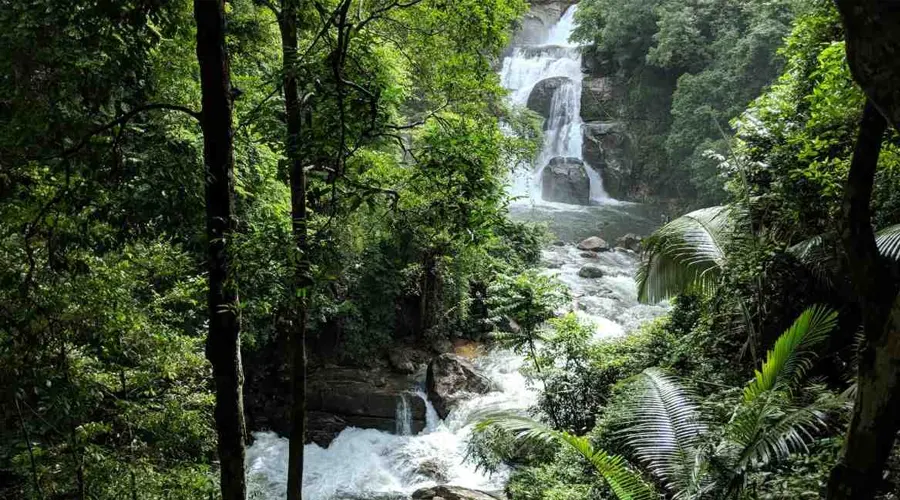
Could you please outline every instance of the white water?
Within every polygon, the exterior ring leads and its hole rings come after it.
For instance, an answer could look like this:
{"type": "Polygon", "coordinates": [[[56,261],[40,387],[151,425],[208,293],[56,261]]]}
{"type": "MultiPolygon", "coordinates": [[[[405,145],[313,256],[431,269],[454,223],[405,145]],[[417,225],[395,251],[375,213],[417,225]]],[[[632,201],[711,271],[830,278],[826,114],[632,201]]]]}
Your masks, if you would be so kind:
{"type": "MultiPolygon", "coordinates": [[[[545,126],[544,141],[541,151],[533,166],[520,166],[514,173],[510,183],[510,194],[531,203],[545,204],[541,197],[541,173],[553,157],[583,158],[582,147],[583,140],[582,127],[583,123],[580,114],[583,76],[581,49],[577,44],[570,42],[577,5],[573,5],[565,13],[558,23],[551,29],[543,43],[535,46],[515,47],[510,56],[504,59],[501,74],[501,84],[510,91],[510,100],[514,105],[525,106],[532,91],[538,83],[549,78],[562,77],[569,79],[557,89],[552,98],[550,112],[545,126]]],[[[590,181],[590,196],[593,201],[601,203],[612,201],[604,191],[600,175],[590,166],[586,164],[585,169],[590,181]]]]}
{"type": "MultiPolygon", "coordinates": [[[[312,443],[305,447],[304,496],[307,500],[387,500],[408,499],[415,490],[440,484],[450,484],[485,491],[502,491],[509,473],[505,469],[491,476],[478,471],[466,459],[466,445],[472,426],[468,419],[479,409],[525,410],[534,404],[536,395],[520,372],[524,359],[508,351],[494,350],[475,360],[476,367],[496,384],[497,391],[468,400],[456,407],[444,421],[440,420],[423,392],[410,392],[405,398],[419,397],[426,402],[426,429],[413,436],[409,400],[403,399],[397,409],[397,429],[395,434],[369,429],[346,428],[326,449],[312,443]]],[[[583,318],[595,324],[596,338],[616,336],[663,312],[664,308],[637,304],[633,274],[637,259],[633,254],[618,252],[603,253],[598,259],[587,259],[571,244],[546,248],[543,256],[547,274],[555,274],[570,288],[574,301],[571,307],[583,318]],[[606,275],[598,279],[580,278],[577,272],[586,263],[599,265],[606,275]]],[[[503,81],[515,102],[524,104],[533,85],[542,79],[554,76],[568,76],[572,85],[563,86],[554,98],[551,126],[546,135],[542,168],[554,155],[581,158],[581,121],[580,117],[581,57],[578,48],[568,42],[574,14],[572,7],[551,31],[545,45],[534,49],[520,48],[504,62],[503,81]]],[[[246,453],[251,500],[273,500],[285,498],[287,474],[288,440],[273,433],[256,433],[254,443],[246,453]]],[[[544,217],[550,211],[558,220],[551,229],[589,232],[585,220],[622,218],[630,228],[644,220],[614,207],[584,207],[540,202],[540,212],[530,212],[544,217]]],[[[533,190],[537,170],[517,178],[517,186],[534,199],[540,201],[540,193],[533,190]]],[[[589,167],[593,199],[606,200],[598,175],[589,167]]]]}

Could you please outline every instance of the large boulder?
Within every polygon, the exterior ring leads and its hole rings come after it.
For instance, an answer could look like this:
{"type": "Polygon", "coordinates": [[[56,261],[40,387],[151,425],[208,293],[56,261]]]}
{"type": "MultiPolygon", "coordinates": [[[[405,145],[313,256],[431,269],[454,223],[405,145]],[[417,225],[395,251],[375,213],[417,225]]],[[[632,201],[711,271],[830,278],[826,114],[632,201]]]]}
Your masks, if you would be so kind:
{"type": "Polygon", "coordinates": [[[604,276],[604,272],[600,266],[589,264],[582,267],[578,272],[578,276],[583,278],[594,279],[600,278],[604,276]]]}
{"type": "Polygon", "coordinates": [[[436,357],[429,363],[426,378],[426,385],[428,397],[441,419],[445,418],[456,403],[473,394],[482,394],[492,391],[493,385],[489,379],[477,371],[471,363],[459,355],[446,353],[436,357]]]}
{"type": "Polygon", "coordinates": [[[526,106],[530,109],[538,113],[546,119],[550,117],[552,108],[553,98],[557,91],[565,85],[575,85],[570,78],[562,76],[558,76],[542,80],[535,84],[528,98],[526,106]]]}
{"type": "Polygon", "coordinates": [[[312,373],[308,382],[307,408],[311,416],[309,420],[309,437],[321,445],[326,445],[345,427],[371,428],[391,432],[397,429],[397,408],[405,405],[410,409],[410,431],[416,433],[425,428],[426,410],[424,400],[408,392],[415,382],[409,377],[378,370],[338,367],[328,367],[312,373]]]}
{"type": "Polygon", "coordinates": [[[642,238],[632,233],[629,233],[621,237],[616,240],[616,246],[622,248],[636,252],[640,252],[642,248],[642,238]]]}
{"type": "Polygon", "coordinates": [[[577,249],[585,251],[598,252],[609,251],[610,247],[608,243],[604,240],[597,236],[593,236],[595,237],[590,237],[582,241],[577,245],[577,249]]]}
{"type": "Polygon", "coordinates": [[[552,159],[542,172],[542,200],[577,205],[590,205],[590,180],[586,173],[584,163],[576,158],[565,158],[560,157],[552,159]]]}
{"type": "Polygon", "coordinates": [[[619,122],[592,122],[583,124],[582,156],[586,164],[596,169],[600,175],[603,181],[604,190],[613,198],[622,199],[626,197],[629,186],[629,181],[631,166],[630,144],[623,124],[619,122]]]}
{"type": "Polygon", "coordinates": [[[412,496],[412,500],[497,500],[497,498],[482,492],[455,486],[442,485],[434,487],[422,489],[415,491],[412,496]]]}

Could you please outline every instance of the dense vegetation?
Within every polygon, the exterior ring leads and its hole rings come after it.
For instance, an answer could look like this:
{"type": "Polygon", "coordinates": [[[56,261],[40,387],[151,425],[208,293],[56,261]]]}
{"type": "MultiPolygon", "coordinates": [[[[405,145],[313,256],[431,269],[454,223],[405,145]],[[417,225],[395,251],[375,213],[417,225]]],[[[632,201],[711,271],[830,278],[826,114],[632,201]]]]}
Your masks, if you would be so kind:
{"type": "MultiPolygon", "coordinates": [[[[888,457],[882,482],[881,469],[864,484],[850,482],[846,470],[866,467],[851,445],[868,396],[859,393],[867,369],[860,366],[877,356],[881,329],[896,337],[891,323],[868,323],[871,313],[862,302],[854,245],[866,236],[853,230],[854,202],[866,208],[863,229],[886,263],[881,272],[890,283],[896,258],[897,133],[875,126],[865,95],[854,82],[847,60],[841,18],[831,2],[809,2],[798,14],[778,56],[783,62],[782,75],[754,99],[728,90],[728,111],[709,104],[723,123],[733,117],[734,139],[719,134],[720,154],[708,156],[711,162],[687,161],[700,177],[726,188],[722,196],[701,196],[700,200],[727,202],[679,217],[644,240],[644,261],[638,277],[639,297],[647,302],[673,298],[670,315],[620,339],[591,342],[591,330],[572,316],[548,322],[538,336],[544,340],[532,361],[553,367],[541,375],[543,394],[538,412],[553,428],[544,427],[524,415],[488,414],[472,444],[472,452],[489,470],[504,462],[516,465],[508,490],[514,499],[634,498],[804,498],[834,498],[871,498],[877,489],[888,499],[898,492],[898,454],[890,451],[896,427],[882,432],[888,444],[883,456],[869,442],[868,455],[888,457]],[[872,199],[854,200],[867,191],[844,187],[868,161],[872,199]]],[[[675,6],[649,8],[653,2],[586,2],[580,13],[583,33],[593,30],[600,50],[610,54],[649,54],[614,60],[622,68],[641,66],[644,77],[653,73],[645,67],[660,61],[707,61],[696,53],[678,51],[709,47],[666,30],[676,26],[679,35],[700,37],[684,19],[674,26],[675,6]],[[640,12],[660,19],[632,32],[659,29],[652,46],[633,47],[617,30],[641,17],[640,12]]],[[[699,63],[677,81],[672,117],[676,123],[693,87],[716,69],[699,63]]],[[[670,129],[665,145],[670,155],[681,139],[701,129],[670,129]]],[[[687,3],[679,9],[710,8],[706,13],[737,17],[710,6],[723,2],[687,3]]],[[[732,81],[720,72],[713,81],[723,92],[732,81]]],[[[892,305],[896,291],[876,288],[892,305]]],[[[707,149],[709,144],[695,138],[684,143],[707,149]]],[[[728,51],[712,50],[715,59],[728,51]]],[[[680,119],[701,114],[695,110],[680,119]]]]}
{"type": "Polygon", "coordinates": [[[615,109],[610,111],[611,118],[623,120],[629,129],[634,157],[627,183],[632,198],[671,198],[690,200],[692,205],[718,203],[724,199],[723,180],[718,171],[718,158],[728,152],[729,125],[763,89],[775,79],[783,67],[784,59],[777,50],[791,29],[791,20],[810,3],[791,0],[763,1],[585,0],[579,4],[576,39],[591,44],[586,56],[595,73],[610,76],[619,90],[615,109]]]}
{"type": "MultiPolygon", "coordinates": [[[[0,386],[2,390],[0,449],[0,498],[203,498],[217,491],[212,374],[203,353],[206,334],[206,255],[203,135],[196,119],[202,103],[191,2],[4,2],[0,15],[2,54],[0,245],[0,386]]],[[[374,364],[395,341],[410,338],[420,342],[481,332],[476,293],[491,277],[535,261],[542,233],[506,219],[503,183],[506,167],[534,154],[536,134],[528,119],[505,118],[525,132],[523,140],[502,135],[498,123],[507,114],[493,66],[515,21],[526,9],[521,1],[490,2],[353,2],[302,3],[298,33],[303,52],[288,70],[297,75],[304,106],[301,146],[310,212],[305,260],[311,267],[309,339],[313,364],[327,360],[374,364]]],[[[285,137],[282,44],[275,13],[286,7],[248,0],[228,2],[226,11],[234,113],[234,231],[227,247],[238,302],[244,358],[266,351],[279,352],[291,329],[295,257],[291,234],[291,198],[285,137]]],[[[248,364],[248,378],[263,367],[248,364]]],[[[270,363],[288,363],[284,355],[270,363]]]]}
{"type": "MultiPolygon", "coordinates": [[[[601,341],[573,314],[557,315],[567,293],[536,268],[545,238],[542,229],[510,220],[504,184],[511,166],[530,162],[542,135],[534,114],[508,107],[495,69],[526,4],[523,0],[332,0],[0,1],[0,371],[0,499],[245,498],[243,402],[276,380],[290,379],[293,409],[290,465],[303,462],[306,367],[329,363],[378,366],[393,347],[462,337],[492,340],[525,356],[540,399],[532,415],[486,415],[470,443],[472,458],[487,470],[514,467],[507,490],[512,499],[703,498],[895,498],[900,488],[900,456],[893,452],[900,402],[896,312],[900,253],[900,101],[890,84],[893,17],[873,20],[871,0],[857,10],[819,0],[583,0],[576,34],[593,66],[614,76],[622,90],[618,117],[627,122],[635,151],[630,192],[699,208],[646,237],[637,293],[644,302],[671,301],[670,314],[621,338],[601,341]]],[[[292,467],[287,496],[299,500],[302,467],[292,467]]]]}

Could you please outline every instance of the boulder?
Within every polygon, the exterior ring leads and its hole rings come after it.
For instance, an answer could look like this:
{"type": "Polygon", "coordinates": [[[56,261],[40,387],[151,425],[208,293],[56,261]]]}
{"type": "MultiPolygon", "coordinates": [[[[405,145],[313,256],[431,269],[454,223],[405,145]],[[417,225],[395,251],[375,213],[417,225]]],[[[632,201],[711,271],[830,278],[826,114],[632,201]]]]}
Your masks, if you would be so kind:
{"type": "Polygon", "coordinates": [[[538,82],[533,88],[528,98],[526,106],[530,109],[538,113],[546,119],[550,117],[552,106],[553,98],[557,91],[565,85],[575,85],[570,78],[562,76],[558,76],[545,79],[538,82]]]}
{"type": "Polygon", "coordinates": [[[640,252],[642,247],[642,238],[632,233],[629,233],[621,237],[616,240],[616,246],[621,248],[635,252],[640,252]]]}
{"type": "Polygon", "coordinates": [[[599,258],[599,254],[595,252],[587,251],[583,252],[582,251],[579,255],[583,258],[590,259],[597,259],[599,258]]]}
{"type": "Polygon", "coordinates": [[[586,239],[582,241],[577,245],[577,249],[585,251],[600,252],[605,251],[609,251],[610,248],[607,242],[598,236],[594,236],[586,239]]]}
{"type": "Polygon", "coordinates": [[[421,489],[414,492],[412,496],[412,500],[498,500],[497,498],[482,492],[455,486],[442,485],[430,488],[421,489]]]}
{"type": "Polygon", "coordinates": [[[491,381],[477,371],[471,363],[464,358],[455,354],[446,353],[436,357],[429,363],[426,378],[426,385],[428,397],[440,417],[445,418],[456,403],[472,394],[483,394],[491,391],[493,387],[491,381]]]}
{"type": "Polygon", "coordinates": [[[604,276],[604,272],[599,266],[588,264],[583,267],[579,270],[578,275],[583,278],[587,278],[592,279],[600,278],[604,276]]]}
{"type": "Polygon", "coordinates": [[[583,140],[582,145],[582,156],[586,164],[598,171],[603,181],[604,190],[613,198],[621,199],[625,198],[629,189],[629,182],[631,167],[630,144],[623,125],[618,122],[592,122],[582,125],[583,140]]]}
{"type": "Polygon", "coordinates": [[[408,347],[398,347],[390,350],[388,357],[389,365],[393,371],[404,374],[412,374],[416,372],[426,364],[430,356],[425,352],[421,350],[408,347]]]}
{"type": "Polygon", "coordinates": [[[338,367],[328,367],[316,371],[310,375],[308,383],[307,408],[313,417],[309,421],[309,437],[325,447],[342,430],[348,426],[394,432],[397,428],[397,408],[404,403],[408,405],[411,416],[411,432],[416,433],[425,428],[426,403],[419,398],[409,394],[409,390],[416,383],[411,377],[398,375],[380,370],[338,367]]]}
{"type": "Polygon", "coordinates": [[[558,157],[552,159],[542,172],[542,199],[546,201],[557,202],[576,205],[590,205],[590,180],[586,174],[583,162],[576,158],[566,158],[558,157]]]}

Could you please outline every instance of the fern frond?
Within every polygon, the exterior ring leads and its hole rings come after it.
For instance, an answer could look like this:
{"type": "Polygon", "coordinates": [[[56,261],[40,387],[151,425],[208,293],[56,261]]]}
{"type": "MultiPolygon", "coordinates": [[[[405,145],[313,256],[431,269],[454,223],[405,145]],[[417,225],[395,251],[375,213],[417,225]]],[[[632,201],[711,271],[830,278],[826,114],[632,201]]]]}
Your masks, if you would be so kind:
{"type": "Polygon", "coordinates": [[[657,302],[690,290],[711,291],[718,282],[726,259],[725,245],[736,237],[733,208],[726,206],[716,206],[695,211],[676,219],[659,229],[644,241],[643,259],[637,273],[638,297],[641,302],[657,302]]]}
{"type": "Polygon", "coordinates": [[[876,235],[876,244],[881,255],[884,257],[894,261],[900,260],[900,224],[881,229],[876,235]]]}
{"type": "Polygon", "coordinates": [[[559,442],[573,449],[586,459],[605,481],[619,500],[655,500],[660,497],[651,486],[637,472],[632,469],[624,458],[618,455],[609,454],[602,450],[595,449],[586,438],[555,430],[529,418],[505,412],[483,415],[476,428],[481,429],[492,426],[496,426],[511,433],[519,441],[524,443],[533,442],[545,443],[553,441],[559,442]]]}
{"type": "Polygon", "coordinates": [[[671,489],[677,491],[691,488],[696,482],[689,478],[696,476],[695,472],[699,446],[707,429],[696,403],[687,390],[672,377],[655,368],[649,368],[634,380],[637,391],[628,403],[631,425],[622,432],[626,443],[640,460],[671,489]]]}
{"type": "Polygon", "coordinates": [[[779,337],[772,349],[768,351],[766,360],[760,370],[756,370],[755,377],[744,390],[744,402],[749,403],[765,392],[779,387],[788,388],[797,383],[811,366],[814,356],[813,347],[825,339],[837,324],[837,313],[832,309],[822,306],[812,306],[802,313],[790,328],[779,337]]]}

